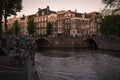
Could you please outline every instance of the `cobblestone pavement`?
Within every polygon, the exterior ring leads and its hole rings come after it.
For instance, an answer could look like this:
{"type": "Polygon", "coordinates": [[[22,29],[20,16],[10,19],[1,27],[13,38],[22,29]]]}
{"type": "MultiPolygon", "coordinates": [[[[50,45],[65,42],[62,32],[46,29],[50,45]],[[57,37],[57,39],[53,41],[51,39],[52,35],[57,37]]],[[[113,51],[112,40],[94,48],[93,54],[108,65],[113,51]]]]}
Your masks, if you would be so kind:
{"type": "Polygon", "coordinates": [[[4,56],[0,56],[0,80],[27,80],[26,69],[25,70],[25,65],[17,65],[13,64],[10,60],[10,57],[4,56]]]}
{"type": "MultiPolygon", "coordinates": [[[[71,52],[57,51],[51,51],[57,54],[58,53],[64,53],[71,54],[71,56],[67,57],[44,56],[43,54],[37,53],[35,57],[36,57],[35,60],[37,68],[37,70],[42,78],[42,80],[120,80],[120,58],[115,56],[109,55],[109,53],[113,53],[114,52],[95,51],[91,51],[75,52],[69,51],[71,52]]],[[[49,55],[49,51],[45,53],[48,53],[49,55]]],[[[119,52],[118,53],[119,55],[119,52]]]]}

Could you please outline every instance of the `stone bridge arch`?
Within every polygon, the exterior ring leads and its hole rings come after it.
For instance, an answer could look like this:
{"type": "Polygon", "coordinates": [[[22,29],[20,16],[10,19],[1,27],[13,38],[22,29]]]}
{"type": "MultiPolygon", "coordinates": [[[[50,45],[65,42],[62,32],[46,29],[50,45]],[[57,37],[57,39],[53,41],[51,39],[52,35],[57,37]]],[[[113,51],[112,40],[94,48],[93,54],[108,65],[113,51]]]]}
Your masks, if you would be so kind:
{"type": "Polygon", "coordinates": [[[86,38],[82,40],[81,45],[82,48],[93,50],[97,50],[98,48],[98,41],[96,39],[92,38],[86,38]]]}
{"type": "Polygon", "coordinates": [[[51,43],[49,39],[48,38],[40,37],[41,38],[37,38],[34,40],[37,45],[37,50],[39,50],[43,48],[43,49],[48,48],[52,47],[51,46],[51,43]]]}

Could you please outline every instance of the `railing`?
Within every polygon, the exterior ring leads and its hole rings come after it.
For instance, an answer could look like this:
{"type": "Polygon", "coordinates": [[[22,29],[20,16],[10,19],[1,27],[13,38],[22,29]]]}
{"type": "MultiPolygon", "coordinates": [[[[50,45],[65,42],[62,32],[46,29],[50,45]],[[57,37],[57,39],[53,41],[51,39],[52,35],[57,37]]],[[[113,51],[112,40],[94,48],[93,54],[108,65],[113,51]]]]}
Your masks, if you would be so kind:
{"type": "Polygon", "coordinates": [[[11,67],[7,66],[0,65],[0,68],[10,69],[13,70],[24,71],[24,69],[11,67]]]}
{"type": "Polygon", "coordinates": [[[97,35],[85,35],[73,37],[71,36],[66,36],[62,35],[60,36],[56,36],[52,37],[54,36],[41,35],[37,35],[33,37],[41,37],[54,38],[63,38],[61,39],[68,38],[98,38],[106,40],[116,41],[120,41],[120,37],[115,36],[111,36],[97,35]]]}
{"type": "Polygon", "coordinates": [[[38,73],[36,66],[35,68],[35,79],[34,80],[42,80],[42,79],[39,72],[38,73]],[[38,79],[36,79],[36,78],[37,78],[38,79]]]}
{"type": "Polygon", "coordinates": [[[28,73],[27,77],[28,75],[28,80],[42,80],[39,73],[38,73],[36,68],[35,65],[34,66],[30,60],[27,60],[27,66],[26,64],[27,70],[27,75],[28,73]]]}
{"type": "Polygon", "coordinates": [[[116,41],[120,41],[120,37],[110,36],[104,36],[100,35],[102,36],[97,36],[97,38],[100,38],[105,40],[116,41]]]}

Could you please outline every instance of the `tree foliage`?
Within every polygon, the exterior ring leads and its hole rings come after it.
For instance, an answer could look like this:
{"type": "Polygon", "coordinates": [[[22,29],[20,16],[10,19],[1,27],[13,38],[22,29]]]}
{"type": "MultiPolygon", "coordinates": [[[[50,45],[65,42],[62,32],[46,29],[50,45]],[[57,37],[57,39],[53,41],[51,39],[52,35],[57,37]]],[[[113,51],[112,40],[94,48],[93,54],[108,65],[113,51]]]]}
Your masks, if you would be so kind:
{"type": "Polygon", "coordinates": [[[14,33],[14,27],[11,27],[8,31],[7,35],[8,34],[9,35],[13,35],[14,33]]]}
{"type": "Polygon", "coordinates": [[[34,34],[36,31],[36,26],[34,22],[34,19],[33,18],[28,20],[28,25],[27,30],[29,35],[34,34]]]}
{"type": "Polygon", "coordinates": [[[101,25],[100,30],[102,34],[107,35],[115,35],[120,37],[120,15],[107,15],[109,16],[105,16],[101,23],[101,25]]]}
{"type": "Polygon", "coordinates": [[[8,34],[10,35],[14,35],[13,34],[17,36],[21,33],[21,28],[20,28],[17,20],[16,20],[13,25],[13,27],[12,27],[8,30],[8,34]]]}
{"type": "Polygon", "coordinates": [[[103,15],[107,15],[118,14],[120,15],[120,0],[102,0],[102,2],[106,5],[103,11],[102,10],[103,15]]]}
{"type": "Polygon", "coordinates": [[[7,17],[12,15],[16,15],[16,14],[18,11],[19,13],[22,8],[22,0],[4,0],[3,3],[3,12],[5,23],[5,31],[7,35],[8,30],[7,23],[7,17]]]}
{"type": "Polygon", "coordinates": [[[2,20],[3,8],[3,0],[0,0],[0,38],[2,35],[2,20]]]}
{"type": "Polygon", "coordinates": [[[47,30],[46,31],[47,35],[52,35],[53,33],[53,24],[50,22],[48,22],[47,25],[47,30]]]}
{"type": "Polygon", "coordinates": [[[16,36],[20,34],[21,28],[20,29],[17,19],[14,23],[14,33],[16,36]]]}

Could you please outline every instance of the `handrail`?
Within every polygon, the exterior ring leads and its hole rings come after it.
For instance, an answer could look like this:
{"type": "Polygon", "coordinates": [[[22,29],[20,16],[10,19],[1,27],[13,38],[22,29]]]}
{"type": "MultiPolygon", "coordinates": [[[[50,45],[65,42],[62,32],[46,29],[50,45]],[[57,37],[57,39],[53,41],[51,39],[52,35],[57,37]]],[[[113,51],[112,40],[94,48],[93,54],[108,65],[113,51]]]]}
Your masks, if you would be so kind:
{"type": "Polygon", "coordinates": [[[41,74],[37,71],[36,65],[35,67],[35,72],[37,73],[39,80],[43,80],[42,79],[39,75],[41,74]]]}
{"type": "Polygon", "coordinates": [[[25,70],[21,68],[17,68],[6,66],[0,65],[0,68],[3,68],[16,70],[24,71],[25,70]]]}

